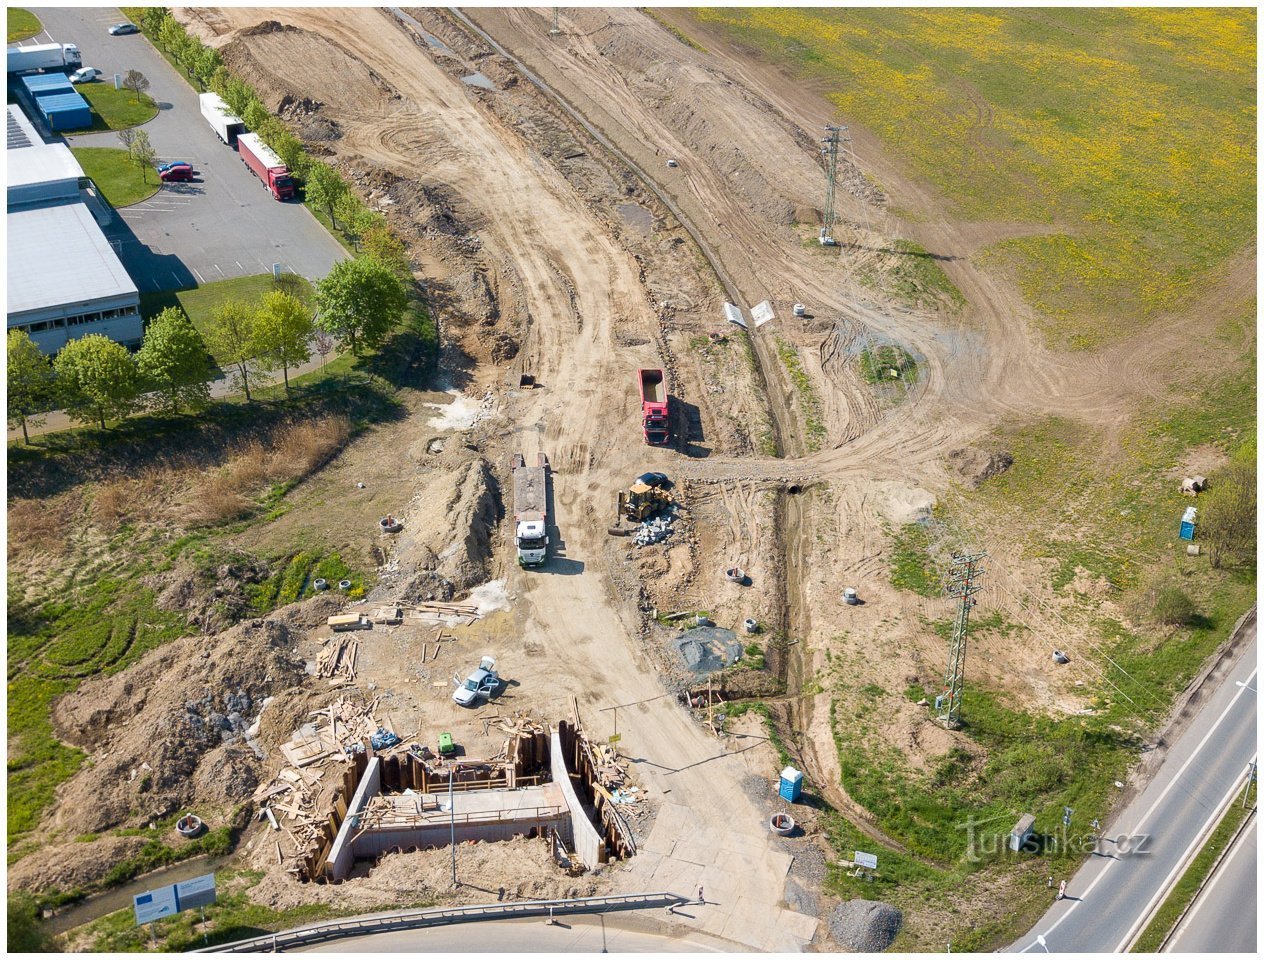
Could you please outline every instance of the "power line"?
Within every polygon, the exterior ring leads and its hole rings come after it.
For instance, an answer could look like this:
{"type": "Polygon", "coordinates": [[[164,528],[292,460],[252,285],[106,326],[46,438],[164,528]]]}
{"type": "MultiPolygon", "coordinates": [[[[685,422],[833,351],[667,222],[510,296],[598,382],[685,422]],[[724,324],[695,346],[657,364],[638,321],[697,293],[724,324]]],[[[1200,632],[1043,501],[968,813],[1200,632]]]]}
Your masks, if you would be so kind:
{"type": "Polygon", "coordinates": [[[821,139],[823,146],[820,150],[827,160],[827,185],[823,217],[823,224],[820,230],[819,241],[822,246],[834,246],[838,243],[833,236],[833,227],[835,219],[835,200],[839,149],[841,142],[851,140],[842,133],[848,127],[836,125],[825,125],[827,136],[821,139]]]}

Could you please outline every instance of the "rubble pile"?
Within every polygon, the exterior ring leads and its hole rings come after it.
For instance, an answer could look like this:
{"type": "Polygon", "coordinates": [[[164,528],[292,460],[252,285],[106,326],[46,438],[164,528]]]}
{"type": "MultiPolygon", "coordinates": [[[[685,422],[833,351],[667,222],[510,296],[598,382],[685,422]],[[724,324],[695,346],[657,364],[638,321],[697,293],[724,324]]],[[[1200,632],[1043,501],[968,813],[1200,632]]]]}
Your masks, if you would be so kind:
{"type": "Polygon", "coordinates": [[[638,546],[645,546],[660,543],[672,535],[673,531],[673,524],[676,519],[676,505],[669,506],[661,513],[642,522],[634,535],[634,543],[638,546]]]}

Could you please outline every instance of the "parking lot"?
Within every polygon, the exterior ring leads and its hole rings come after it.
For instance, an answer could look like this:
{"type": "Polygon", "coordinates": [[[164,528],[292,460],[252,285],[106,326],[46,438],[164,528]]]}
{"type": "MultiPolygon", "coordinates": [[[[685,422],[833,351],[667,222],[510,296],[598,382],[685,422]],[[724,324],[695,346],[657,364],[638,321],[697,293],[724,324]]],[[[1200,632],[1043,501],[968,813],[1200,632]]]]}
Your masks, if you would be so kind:
{"type": "MultiPolygon", "coordinates": [[[[193,182],[165,184],[152,198],[122,210],[104,229],[140,291],[181,288],[231,277],[270,272],[275,264],[313,280],[322,277],[346,252],[299,202],[276,202],[233,150],[221,142],[200,114],[197,92],[141,35],[109,36],[107,26],[126,19],[117,8],[41,8],[33,11],[42,21],[46,34],[27,42],[69,42],[79,45],[84,65],[103,69],[105,82],[130,69],[140,70],[151,82],[148,91],[160,108],[158,116],[143,126],[161,162],[187,159],[197,171],[193,182]]],[[[72,146],[122,147],[114,133],[97,133],[68,138],[72,146]]]]}

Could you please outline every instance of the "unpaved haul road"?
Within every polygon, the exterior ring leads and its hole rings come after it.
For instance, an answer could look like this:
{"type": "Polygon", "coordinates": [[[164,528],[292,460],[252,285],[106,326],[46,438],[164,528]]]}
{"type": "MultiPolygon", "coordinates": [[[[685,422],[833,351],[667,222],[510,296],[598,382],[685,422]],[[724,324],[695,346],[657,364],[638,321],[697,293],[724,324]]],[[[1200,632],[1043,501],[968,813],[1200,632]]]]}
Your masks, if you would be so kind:
{"type": "MultiPolygon", "coordinates": [[[[640,656],[635,626],[623,623],[609,593],[602,552],[610,494],[645,467],[644,449],[635,419],[611,414],[634,405],[629,369],[658,363],[651,346],[623,347],[612,338],[616,318],[622,333],[652,333],[654,317],[631,257],[614,243],[563,179],[475,102],[467,88],[440,69],[396,18],[381,9],[271,9],[268,18],[320,35],[403,100],[390,100],[355,69],[331,78],[309,65],[319,48],[305,33],[275,32],[267,36],[280,73],[292,68],[307,95],[339,107],[343,137],[333,145],[341,155],[368,159],[406,177],[443,185],[481,213],[478,236],[491,260],[510,262],[520,278],[532,322],[523,348],[539,381],[548,387],[509,400],[505,413],[519,435],[517,448],[529,457],[543,449],[555,466],[554,497],[565,545],[546,571],[514,575],[513,585],[524,601],[523,652],[555,667],[552,687],[530,692],[531,700],[555,719],[569,714],[570,692],[579,697],[581,717],[596,734],[604,733],[601,707],[648,701],[620,713],[621,746],[648,790],[662,805],[647,844],[615,877],[624,890],[664,889],[690,895],[703,885],[708,904],[676,917],[678,923],[763,950],[797,950],[813,938],[817,921],[779,907],[792,857],[776,848],[760,810],[742,790],[743,777],[766,772],[766,747],[757,739],[730,755],[663,692],[653,668],[640,656]]],[[[224,7],[214,13],[213,28],[221,37],[259,22],[258,11],[224,7]]]]}

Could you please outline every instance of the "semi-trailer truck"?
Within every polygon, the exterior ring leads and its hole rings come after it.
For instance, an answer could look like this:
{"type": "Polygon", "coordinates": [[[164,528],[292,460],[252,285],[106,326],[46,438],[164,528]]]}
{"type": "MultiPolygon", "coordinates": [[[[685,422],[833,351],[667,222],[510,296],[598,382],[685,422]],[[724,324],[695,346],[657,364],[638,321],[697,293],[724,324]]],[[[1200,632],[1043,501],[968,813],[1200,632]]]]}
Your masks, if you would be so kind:
{"type": "Polygon", "coordinates": [[[75,44],[52,43],[24,46],[11,46],[7,48],[7,72],[12,73],[44,69],[61,70],[73,70],[82,66],[82,58],[79,50],[75,44]]]}
{"type": "Polygon", "coordinates": [[[642,408],[643,433],[646,443],[654,445],[666,444],[670,439],[668,395],[664,372],[660,369],[639,369],[638,376],[642,408]]]}
{"type": "Polygon", "coordinates": [[[201,113],[221,140],[228,145],[233,146],[239,136],[247,131],[243,121],[232,113],[219,95],[212,92],[199,95],[201,113]]]}
{"type": "Polygon", "coordinates": [[[238,151],[248,168],[258,177],[277,200],[291,199],[295,193],[294,182],[286,166],[276,154],[254,133],[244,133],[237,136],[238,151]]]}
{"type": "Polygon", "coordinates": [[[528,467],[523,454],[516,454],[512,461],[512,472],[514,488],[514,501],[515,541],[518,561],[522,567],[540,566],[546,562],[548,541],[547,530],[547,490],[549,465],[545,454],[539,453],[536,466],[528,467]]]}

